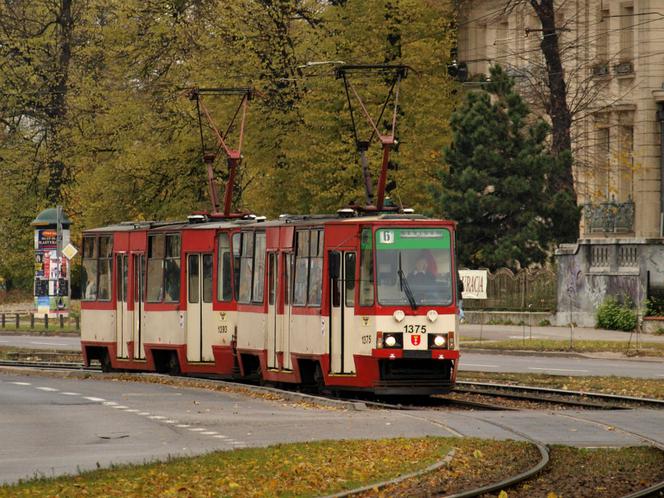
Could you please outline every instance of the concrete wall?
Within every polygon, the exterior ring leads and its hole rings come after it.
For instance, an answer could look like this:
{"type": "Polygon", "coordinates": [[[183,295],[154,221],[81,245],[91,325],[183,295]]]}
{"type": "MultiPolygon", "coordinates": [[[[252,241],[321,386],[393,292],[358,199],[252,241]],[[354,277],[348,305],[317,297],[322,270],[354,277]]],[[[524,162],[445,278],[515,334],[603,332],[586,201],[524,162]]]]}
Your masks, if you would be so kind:
{"type": "Polygon", "coordinates": [[[612,296],[621,301],[628,299],[642,308],[650,291],[664,289],[664,247],[661,240],[637,239],[581,239],[578,244],[561,246],[556,253],[558,286],[558,304],[555,324],[564,325],[571,321],[580,326],[594,326],[596,310],[608,296],[612,296]]]}

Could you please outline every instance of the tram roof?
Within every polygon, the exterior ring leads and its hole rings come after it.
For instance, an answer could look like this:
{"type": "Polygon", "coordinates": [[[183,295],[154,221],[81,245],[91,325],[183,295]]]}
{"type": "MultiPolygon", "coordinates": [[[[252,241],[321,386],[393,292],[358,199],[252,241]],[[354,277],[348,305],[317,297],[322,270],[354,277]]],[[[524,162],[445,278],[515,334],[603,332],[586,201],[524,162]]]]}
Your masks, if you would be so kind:
{"type": "Polygon", "coordinates": [[[279,219],[269,220],[264,220],[253,218],[227,219],[222,220],[216,219],[206,219],[199,221],[146,221],[126,222],[85,230],[85,233],[96,233],[123,232],[139,230],[160,231],[168,231],[184,229],[197,230],[222,229],[235,228],[246,226],[274,227],[279,226],[306,226],[326,224],[331,222],[338,223],[353,223],[391,221],[446,221],[441,219],[431,218],[418,214],[382,213],[378,214],[351,216],[346,217],[333,214],[291,215],[281,215],[279,219]]]}

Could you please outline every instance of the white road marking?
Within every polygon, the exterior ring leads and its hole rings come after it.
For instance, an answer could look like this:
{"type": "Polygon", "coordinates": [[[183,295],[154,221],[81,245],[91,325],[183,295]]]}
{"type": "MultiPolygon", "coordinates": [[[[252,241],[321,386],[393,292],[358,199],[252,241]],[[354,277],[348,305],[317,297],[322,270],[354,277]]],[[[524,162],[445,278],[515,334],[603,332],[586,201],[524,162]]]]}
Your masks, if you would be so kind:
{"type": "Polygon", "coordinates": [[[479,364],[461,363],[462,366],[467,367],[465,366],[476,367],[477,367],[496,368],[498,368],[498,365],[493,365],[479,364]]]}
{"type": "Polygon", "coordinates": [[[201,434],[206,435],[215,435],[219,434],[215,431],[204,431],[206,432],[201,432],[201,434]]]}
{"type": "Polygon", "coordinates": [[[4,340],[0,340],[0,343],[8,343],[9,341],[4,340]]]}
{"type": "Polygon", "coordinates": [[[108,406],[113,406],[118,405],[118,403],[110,401],[105,401],[103,404],[103,405],[108,406]]]}
{"type": "Polygon", "coordinates": [[[551,371],[572,372],[589,372],[589,370],[581,369],[566,369],[548,368],[532,367],[527,368],[530,370],[551,371]]]}
{"type": "Polygon", "coordinates": [[[103,402],[106,400],[102,398],[92,397],[84,397],[84,399],[86,399],[90,401],[97,402],[103,402]]]}
{"type": "Polygon", "coordinates": [[[36,389],[49,392],[56,392],[60,390],[58,389],[57,389],[49,387],[36,387],[36,389]]]}
{"type": "Polygon", "coordinates": [[[148,417],[148,418],[156,420],[162,420],[167,418],[165,416],[153,415],[151,416],[148,417]]]}
{"type": "Polygon", "coordinates": [[[181,428],[187,428],[191,426],[187,424],[186,424],[177,424],[176,427],[181,428]]]}
{"type": "Polygon", "coordinates": [[[21,386],[30,386],[31,384],[32,383],[26,382],[11,381],[10,383],[21,386]]]}
{"type": "Polygon", "coordinates": [[[196,428],[189,428],[190,431],[197,432],[205,431],[207,429],[203,428],[199,428],[195,427],[196,428]]]}
{"type": "Polygon", "coordinates": [[[78,396],[82,395],[80,393],[72,392],[61,392],[62,395],[74,396],[78,396]]]}
{"type": "Polygon", "coordinates": [[[212,437],[223,439],[230,439],[227,436],[223,435],[216,435],[212,437]]]}
{"type": "Polygon", "coordinates": [[[140,414],[138,415],[144,416],[148,416],[151,414],[148,412],[141,412],[137,414],[140,414]]]}
{"type": "Polygon", "coordinates": [[[129,413],[138,413],[139,411],[138,409],[134,409],[126,408],[125,411],[127,411],[129,413]]]}
{"type": "Polygon", "coordinates": [[[127,406],[121,405],[114,405],[116,406],[112,406],[112,408],[117,409],[123,409],[123,410],[128,408],[127,406]]]}
{"type": "Polygon", "coordinates": [[[523,336],[508,336],[509,339],[524,339],[523,336]]]}
{"type": "Polygon", "coordinates": [[[61,345],[65,346],[69,344],[67,343],[62,343],[48,342],[30,341],[31,344],[44,345],[61,345]]]}
{"type": "Polygon", "coordinates": [[[170,424],[174,424],[177,422],[174,420],[164,420],[163,423],[170,424]]]}

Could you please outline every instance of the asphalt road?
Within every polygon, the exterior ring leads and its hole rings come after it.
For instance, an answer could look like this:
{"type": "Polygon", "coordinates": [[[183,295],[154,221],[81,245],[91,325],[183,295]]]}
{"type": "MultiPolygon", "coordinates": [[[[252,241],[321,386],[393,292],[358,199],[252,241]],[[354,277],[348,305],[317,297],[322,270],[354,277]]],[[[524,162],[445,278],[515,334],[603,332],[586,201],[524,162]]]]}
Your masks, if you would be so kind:
{"type": "Polygon", "coordinates": [[[11,347],[48,350],[52,349],[66,351],[81,351],[80,341],[80,337],[76,336],[51,336],[29,335],[20,335],[6,334],[0,336],[0,347],[11,347]]]}
{"type": "Polygon", "coordinates": [[[224,450],[289,442],[328,439],[440,436],[471,436],[502,439],[520,439],[522,434],[549,444],[565,444],[581,446],[616,446],[645,444],[633,431],[664,443],[664,411],[647,410],[587,412],[580,411],[542,412],[529,410],[520,412],[450,411],[340,410],[320,409],[253,398],[234,393],[225,393],[164,385],[26,376],[0,370],[0,482],[14,482],[18,479],[37,475],[50,476],[107,466],[112,463],[141,462],[165,458],[170,455],[192,455],[214,450],[224,450]]]}

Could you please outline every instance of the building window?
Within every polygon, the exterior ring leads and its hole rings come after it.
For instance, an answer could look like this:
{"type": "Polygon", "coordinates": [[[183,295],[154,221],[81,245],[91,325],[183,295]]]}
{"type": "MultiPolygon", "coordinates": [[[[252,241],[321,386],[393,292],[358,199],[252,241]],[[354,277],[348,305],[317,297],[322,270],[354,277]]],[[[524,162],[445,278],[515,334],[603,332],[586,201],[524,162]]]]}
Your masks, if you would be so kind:
{"type": "Polygon", "coordinates": [[[608,48],[609,44],[609,25],[610,19],[609,17],[610,13],[608,9],[599,9],[598,13],[597,28],[596,59],[598,63],[607,63],[609,58],[608,48]]]}
{"type": "Polygon", "coordinates": [[[633,5],[629,4],[621,4],[620,31],[620,53],[618,58],[620,62],[630,62],[633,60],[634,46],[634,10],[633,5]]]}
{"type": "Polygon", "coordinates": [[[606,127],[596,129],[596,155],[595,180],[596,188],[595,197],[603,201],[609,199],[611,181],[610,180],[611,175],[610,154],[610,128],[606,127]]]}
{"type": "Polygon", "coordinates": [[[634,168],[633,149],[634,131],[633,126],[624,125],[619,127],[620,135],[620,151],[618,155],[619,178],[618,199],[619,202],[626,202],[632,200],[633,196],[633,184],[634,168]]]}

